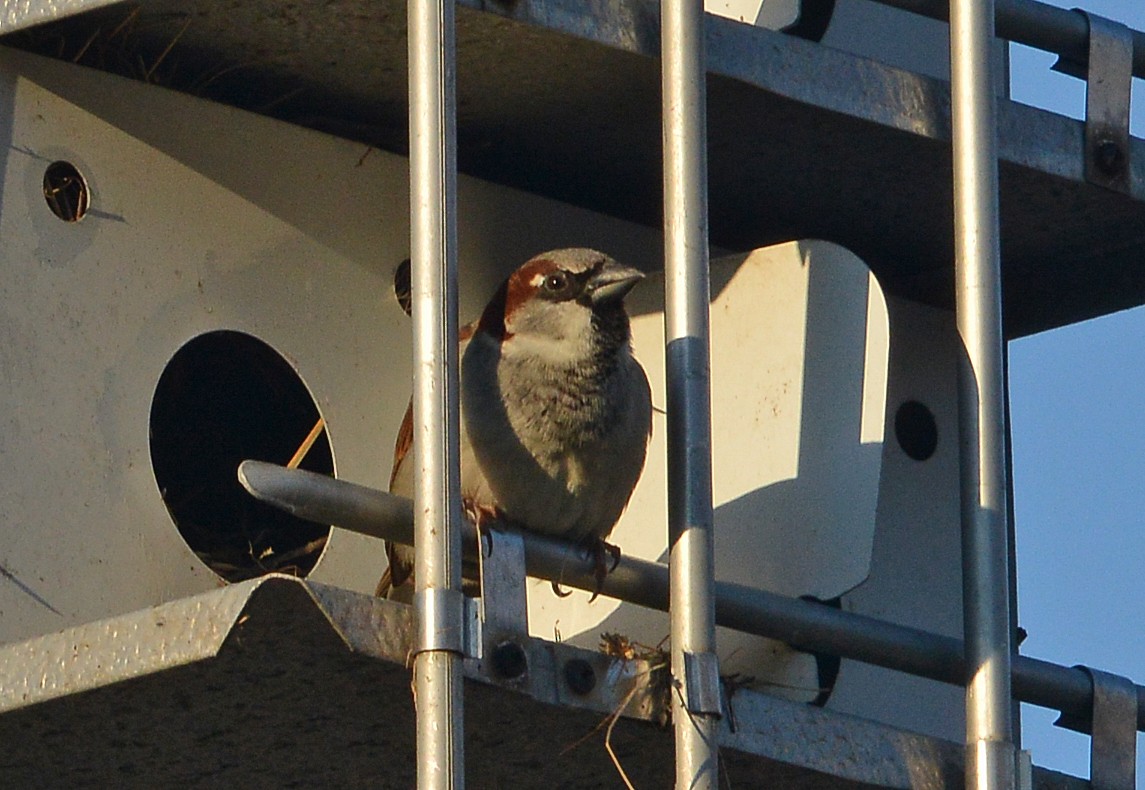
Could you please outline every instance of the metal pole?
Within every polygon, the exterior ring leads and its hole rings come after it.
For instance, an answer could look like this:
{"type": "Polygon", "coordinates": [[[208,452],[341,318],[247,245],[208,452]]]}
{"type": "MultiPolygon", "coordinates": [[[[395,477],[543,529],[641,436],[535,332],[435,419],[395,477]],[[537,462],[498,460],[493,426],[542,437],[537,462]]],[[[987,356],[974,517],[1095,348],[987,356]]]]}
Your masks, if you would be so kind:
{"type": "MultiPolygon", "coordinates": [[[[955,685],[964,685],[966,678],[963,641],[728,582],[716,582],[716,624],[748,633],[784,641],[800,650],[837,655],[955,685]]],[[[258,461],[245,461],[238,470],[241,483],[256,497],[316,523],[331,524],[377,538],[408,543],[412,541],[412,502],[403,498],[302,470],[292,470],[258,461]]],[[[1077,667],[1066,667],[1016,654],[1013,661],[1014,699],[1060,711],[1075,720],[1086,720],[1093,710],[1093,685],[1089,673],[1077,667]]],[[[533,533],[522,534],[527,574],[592,591],[599,585],[596,564],[579,545],[533,533]]],[[[670,574],[666,566],[624,555],[600,585],[602,594],[661,611],[668,611],[670,574]]],[[[473,554],[478,542],[474,527],[463,520],[463,549],[473,554]]],[[[1145,733],[1145,687],[1137,686],[1137,729],[1145,733]]]]}
{"type": "MultiPolygon", "coordinates": [[[[997,35],[1004,39],[1060,55],[1077,63],[1085,63],[1088,59],[1089,26],[1085,16],[1067,8],[1063,8],[1032,0],[996,0],[996,15],[997,35]]],[[[949,20],[949,0],[875,0],[880,3],[941,21],[949,20]]],[[[1145,78],[1145,33],[1135,30],[1130,33],[1133,41],[1133,75],[1145,78]]]]}
{"type": "Polygon", "coordinates": [[[994,33],[994,0],[950,0],[957,325],[966,352],[959,369],[959,396],[964,620],[967,678],[967,787],[982,790],[1013,790],[1016,781],[1011,702],[1011,628],[1008,557],[1007,486],[1003,376],[996,110],[991,52],[994,33]]]}
{"type": "Polygon", "coordinates": [[[414,697],[417,717],[417,786],[423,790],[464,787],[462,670],[463,640],[463,601],[461,591],[461,523],[460,500],[456,228],[456,169],[454,0],[410,0],[408,7],[410,150],[411,270],[414,365],[413,385],[414,462],[419,473],[414,491],[415,593],[414,697]]]}
{"type": "Polygon", "coordinates": [[[670,553],[671,668],[680,693],[672,696],[676,757],[676,786],[679,790],[718,787],[718,757],[719,683],[715,647],[713,516],[711,472],[709,337],[709,300],[704,2],[700,0],[665,0],[661,3],[665,254],[665,303],[667,406],[668,521],[670,553]]]}

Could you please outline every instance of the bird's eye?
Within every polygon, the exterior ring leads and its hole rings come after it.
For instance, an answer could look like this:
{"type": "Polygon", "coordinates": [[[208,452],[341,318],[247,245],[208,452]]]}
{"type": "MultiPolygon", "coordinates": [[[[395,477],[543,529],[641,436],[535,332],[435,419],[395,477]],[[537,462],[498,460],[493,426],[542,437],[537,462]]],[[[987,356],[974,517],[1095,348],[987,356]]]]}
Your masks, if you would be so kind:
{"type": "Polygon", "coordinates": [[[548,275],[544,281],[543,286],[546,291],[553,293],[558,293],[564,290],[569,285],[569,279],[567,274],[561,270],[548,275]]]}

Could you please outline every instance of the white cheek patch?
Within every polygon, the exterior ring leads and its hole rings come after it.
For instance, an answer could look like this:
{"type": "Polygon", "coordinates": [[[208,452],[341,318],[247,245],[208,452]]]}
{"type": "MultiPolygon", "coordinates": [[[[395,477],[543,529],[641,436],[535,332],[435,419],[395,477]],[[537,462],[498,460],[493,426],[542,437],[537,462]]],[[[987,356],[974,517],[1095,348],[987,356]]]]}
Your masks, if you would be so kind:
{"type": "Polygon", "coordinates": [[[505,344],[502,352],[551,364],[562,365],[582,362],[590,357],[592,348],[590,310],[573,302],[545,302],[538,311],[531,311],[511,328],[512,336],[511,342],[505,344]]]}
{"type": "Polygon", "coordinates": [[[536,273],[530,281],[530,285],[535,288],[539,289],[544,281],[546,276],[545,274],[540,273],[536,273]]]}

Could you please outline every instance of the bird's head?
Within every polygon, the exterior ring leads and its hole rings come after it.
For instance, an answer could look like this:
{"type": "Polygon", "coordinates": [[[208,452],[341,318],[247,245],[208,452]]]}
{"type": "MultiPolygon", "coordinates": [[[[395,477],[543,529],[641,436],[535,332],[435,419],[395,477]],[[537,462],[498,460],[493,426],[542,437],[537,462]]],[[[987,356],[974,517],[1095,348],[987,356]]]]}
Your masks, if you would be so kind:
{"type": "Polygon", "coordinates": [[[504,343],[555,364],[577,361],[586,357],[627,347],[630,337],[628,318],[623,305],[623,298],[644,276],[640,271],[620,264],[605,254],[591,249],[571,248],[542,253],[529,260],[508,277],[482,315],[478,328],[504,343]]]}

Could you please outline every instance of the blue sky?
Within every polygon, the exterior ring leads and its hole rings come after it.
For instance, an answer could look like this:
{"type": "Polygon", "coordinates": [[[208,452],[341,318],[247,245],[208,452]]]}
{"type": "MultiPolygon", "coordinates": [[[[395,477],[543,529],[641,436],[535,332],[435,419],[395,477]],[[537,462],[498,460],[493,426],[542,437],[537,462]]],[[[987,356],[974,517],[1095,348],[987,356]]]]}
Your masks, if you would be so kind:
{"type": "MultiPolygon", "coordinates": [[[[1145,415],[1145,308],[1137,308],[1010,343],[1010,381],[1020,623],[1030,632],[1021,652],[1066,665],[1086,664],[1145,683],[1145,415]]],[[[1084,111],[1084,83],[1049,71],[1055,56],[1015,45],[1011,47],[1012,99],[1080,118],[1084,111]]],[[[1085,777],[1089,771],[1089,738],[1053,727],[1054,713],[1030,706],[1022,706],[1024,745],[1033,752],[1034,764],[1085,777]]],[[[1145,3],[1140,0],[1047,0],[1062,7],[1078,7],[1145,30],[1145,3]]],[[[1131,133],[1145,137],[1145,95],[1142,80],[1135,80],[1131,133]]],[[[1138,735],[1138,780],[1145,778],[1145,741],[1138,735]]]]}

